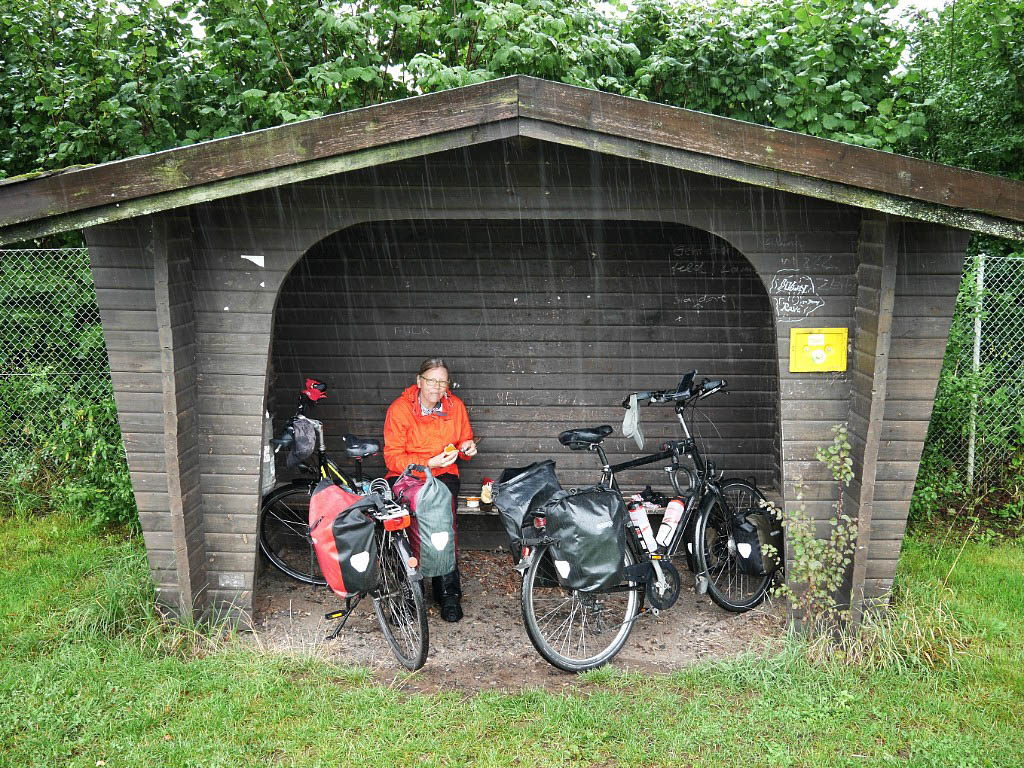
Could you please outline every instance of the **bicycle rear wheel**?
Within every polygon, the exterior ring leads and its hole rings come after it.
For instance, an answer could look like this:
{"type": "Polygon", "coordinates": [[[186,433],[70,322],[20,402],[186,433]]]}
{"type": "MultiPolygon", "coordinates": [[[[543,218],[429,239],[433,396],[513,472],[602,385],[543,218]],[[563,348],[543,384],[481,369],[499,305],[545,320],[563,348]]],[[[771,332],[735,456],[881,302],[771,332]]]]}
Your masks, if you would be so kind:
{"type": "MultiPolygon", "coordinates": [[[[547,546],[536,551],[532,564],[524,576],[521,592],[521,608],[527,634],[539,654],[554,666],[565,671],[576,672],[599,667],[611,660],[627,640],[640,606],[640,586],[628,581],[610,590],[588,593],[563,589],[559,585],[547,546]]],[[[627,567],[635,561],[628,548],[623,562],[627,567]]]]}
{"type": "Polygon", "coordinates": [[[708,594],[715,603],[726,610],[733,612],[745,612],[759,605],[764,600],[775,573],[749,574],[743,572],[732,533],[733,510],[738,510],[758,507],[763,497],[755,487],[746,481],[730,480],[722,484],[722,495],[726,504],[717,499],[705,514],[698,516],[694,535],[698,575],[705,575],[708,581],[708,594]]]}
{"type": "Polygon", "coordinates": [[[326,581],[321,573],[311,538],[308,532],[308,514],[311,494],[316,481],[300,480],[274,490],[263,498],[260,511],[258,525],[258,540],[261,551],[275,567],[300,582],[321,586],[326,585],[326,581]]]}
{"type": "Polygon", "coordinates": [[[407,553],[394,535],[386,533],[380,538],[378,551],[380,578],[379,591],[373,596],[374,608],[380,626],[396,657],[403,666],[413,671],[423,667],[427,657],[429,644],[427,615],[422,592],[418,584],[413,582],[406,567],[407,553]]]}

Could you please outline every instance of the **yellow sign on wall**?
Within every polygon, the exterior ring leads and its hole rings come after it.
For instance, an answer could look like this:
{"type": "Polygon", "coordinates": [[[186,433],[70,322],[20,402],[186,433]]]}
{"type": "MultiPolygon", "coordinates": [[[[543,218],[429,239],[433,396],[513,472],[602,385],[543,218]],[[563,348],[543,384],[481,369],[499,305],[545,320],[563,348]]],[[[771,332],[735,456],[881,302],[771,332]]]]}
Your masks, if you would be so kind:
{"type": "Polygon", "coordinates": [[[792,328],[791,332],[790,347],[790,372],[845,371],[847,367],[848,328],[792,328]]]}

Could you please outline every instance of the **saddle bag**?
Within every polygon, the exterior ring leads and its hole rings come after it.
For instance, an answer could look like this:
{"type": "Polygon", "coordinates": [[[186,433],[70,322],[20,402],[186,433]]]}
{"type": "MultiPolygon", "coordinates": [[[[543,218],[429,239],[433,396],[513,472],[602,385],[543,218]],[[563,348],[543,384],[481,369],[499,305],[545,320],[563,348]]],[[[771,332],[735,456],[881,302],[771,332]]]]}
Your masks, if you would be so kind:
{"type": "Polygon", "coordinates": [[[335,593],[344,598],[366,592],[375,587],[378,579],[377,543],[374,535],[375,523],[369,513],[379,501],[375,496],[365,497],[350,493],[324,479],[316,488],[311,496],[309,510],[309,529],[320,568],[328,584],[335,593]]]}
{"type": "Polygon", "coordinates": [[[535,513],[546,518],[546,534],[556,541],[549,550],[559,584],[564,588],[586,592],[606,589],[620,583],[623,578],[625,547],[625,505],[619,492],[600,486],[558,492],[535,513]]]}
{"type": "Polygon", "coordinates": [[[420,573],[425,577],[445,576],[455,570],[455,538],[452,495],[448,488],[425,467],[410,464],[394,483],[393,492],[395,499],[413,511],[415,515],[408,530],[412,554],[418,558],[420,573]],[[414,470],[426,473],[422,480],[412,474],[414,470]]]}
{"type": "Polygon", "coordinates": [[[507,536],[509,549],[514,562],[519,562],[525,541],[533,538],[533,517],[530,513],[541,507],[556,493],[562,490],[555,474],[555,462],[550,459],[524,467],[504,469],[494,490],[494,503],[507,536]]]}

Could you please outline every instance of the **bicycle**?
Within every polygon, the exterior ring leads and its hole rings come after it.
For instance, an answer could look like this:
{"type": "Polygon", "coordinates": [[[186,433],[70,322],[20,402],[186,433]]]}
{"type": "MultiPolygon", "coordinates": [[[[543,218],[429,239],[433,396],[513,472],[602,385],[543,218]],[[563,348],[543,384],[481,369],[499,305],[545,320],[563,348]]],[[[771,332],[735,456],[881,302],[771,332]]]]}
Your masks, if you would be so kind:
{"type": "Polygon", "coordinates": [[[417,559],[413,557],[405,531],[411,523],[412,512],[390,499],[390,489],[385,480],[377,479],[370,483],[372,492],[359,503],[361,510],[374,520],[378,576],[376,585],[370,590],[345,598],[345,608],[325,615],[326,620],[340,619],[339,623],[327,637],[332,639],[336,638],[363,597],[367,595],[371,597],[378,622],[395,656],[402,665],[413,671],[420,669],[426,661],[429,645],[429,632],[422,586],[423,577],[417,570],[417,559]]]}
{"type": "Polygon", "coordinates": [[[420,669],[425,662],[430,644],[421,575],[411,554],[406,531],[413,513],[393,501],[387,480],[364,480],[361,460],[380,451],[379,441],[344,435],[345,453],[357,463],[357,474],[355,479],[346,473],[327,455],[322,422],[304,415],[316,402],[310,395],[326,396],[326,386],[312,380],[300,398],[296,414],[289,421],[281,437],[270,440],[276,451],[292,449],[296,444],[296,433],[312,432],[312,450],[307,460],[315,457],[315,468],[304,461],[298,465],[314,476],[294,480],[268,493],[261,504],[258,526],[259,548],[272,564],[286,574],[304,583],[319,586],[327,585],[319,566],[309,528],[309,507],[312,494],[319,483],[326,479],[352,493],[365,493],[364,510],[375,522],[378,580],[373,590],[347,597],[345,608],[325,615],[326,620],[341,619],[327,639],[336,638],[354,609],[365,595],[371,595],[378,622],[397,660],[410,670],[420,669]]]}
{"type": "Polygon", "coordinates": [[[313,432],[312,453],[296,464],[307,475],[275,488],[262,498],[258,520],[258,541],[260,549],[271,564],[284,573],[300,582],[325,587],[327,583],[320,571],[308,529],[309,500],[313,490],[322,479],[329,479],[349,492],[358,493],[366,490],[362,466],[363,459],[380,451],[380,441],[347,434],[342,437],[346,455],[355,461],[357,469],[356,477],[352,477],[340,468],[327,453],[322,422],[308,417],[305,413],[314,407],[317,400],[326,396],[326,386],[311,379],[312,384],[300,395],[296,413],[288,422],[281,436],[270,441],[276,452],[293,449],[296,444],[296,432],[313,432]]]}
{"type": "Polygon", "coordinates": [[[562,590],[548,551],[553,540],[545,535],[546,520],[533,517],[536,535],[517,568],[522,572],[521,609],[528,636],[540,655],[556,668],[576,672],[601,666],[614,657],[626,642],[646,598],[652,615],[673,606],[679,595],[681,582],[678,570],[670,563],[673,557],[686,556],[696,574],[698,593],[706,590],[716,604],[730,611],[748,611],[763,600],[779,569],[766,569],[760,574],[745,573],[737,551],[735,529],[752,509],[760,508],[764,498],[755,485],[743,479],[721,479],[713,462],[705,460],[686,423],[685,408],[727,388],[726,380],[705,381],[694,386],[695,371],[685,374],[676,389],[636,393],[638,401],[673,404],[686,439],[667,441],[658,452],[611,466],[601,444],[613,431],[611,426],[567,430],[559,435],[559,442],[572,450],[595,451],[601,463],[601,485],[619,492],[616,473],[639,466],[669,461],[667,468],[675,493],[685,501],[685,511],[666,543],[660,546],[654,536],[640,532],[647,515],[635,501],[626,522],[626,542],[622,582],[610,589],[592,592],[562,590]],[[677,477],[682,471],[688,479],[688,488],[682,488],[677,477]],[[693,468],[680,465],[681,455],[691,459],[693,468]]]}

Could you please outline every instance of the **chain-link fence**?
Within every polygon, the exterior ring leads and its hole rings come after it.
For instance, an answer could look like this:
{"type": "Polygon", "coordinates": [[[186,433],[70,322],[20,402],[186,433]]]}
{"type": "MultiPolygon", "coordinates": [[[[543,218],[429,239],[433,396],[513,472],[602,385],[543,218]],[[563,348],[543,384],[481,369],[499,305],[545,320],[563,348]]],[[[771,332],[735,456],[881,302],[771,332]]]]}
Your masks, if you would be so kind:
{"type": "Polygon", "coordinates": [[[81,248],[0,250],[0,512],[15,509],[65,509],[99,520],[129,520],[133,503],[124,468],[123,450],[113,402],[109,368],[87,251],[81,248]]]}
{"type": "Polygon", "coordinates": [[[927,439],[919,487],[925,482],[933,484],[940,498],[958,497],[980,499],[990,506],[1016,502],[1015,478],[1024,475],[1024,275],[1024,256],[990,256],[980,253],[967,258],[927,439]]]}
{"type": "Polygon", "coordinates": [[[84,248],[32,249],[0,251],[0,449],[16,446],[30,447],[33,441],[31,413],[52,409],[54,394],[70,390],[99,393],[110,377],[87,252],[84,248]]]}

